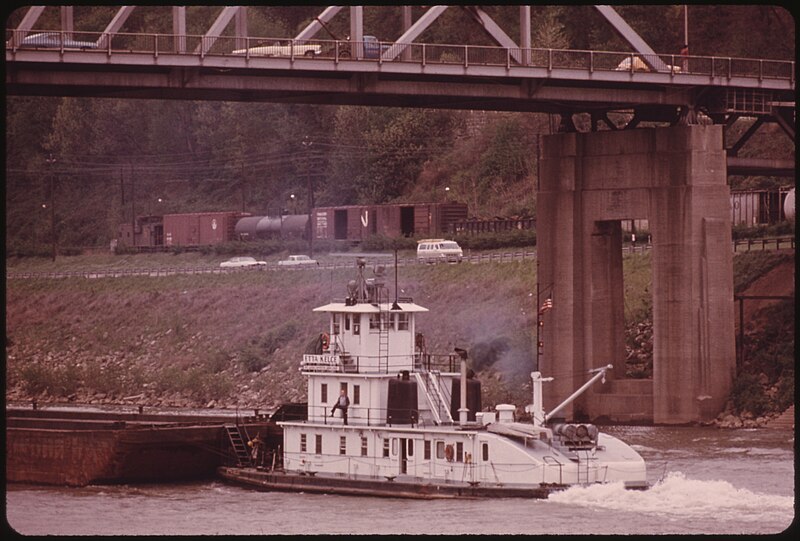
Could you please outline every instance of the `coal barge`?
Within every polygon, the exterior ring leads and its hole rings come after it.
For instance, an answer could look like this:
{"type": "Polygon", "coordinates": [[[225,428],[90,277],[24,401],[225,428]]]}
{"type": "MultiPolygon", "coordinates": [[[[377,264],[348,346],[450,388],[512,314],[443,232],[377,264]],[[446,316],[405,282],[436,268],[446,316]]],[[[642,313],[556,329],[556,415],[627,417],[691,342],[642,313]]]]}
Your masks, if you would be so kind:
{"type": "Polygon", "coordinates": [[[246,444],[257,437],[268,445],[277,445],[281,438],[281,429],[266,415],[255,412],[250,416],[227,415],[214,413],[202,414],[124,413],[51,408],[39,409],[6,409],[6,482],[70,486],[82,486],[93,484],[139,483],[184,481],[213,477],[217,468],[225,464],[241,464],[250,460],[250,450],[246,444]]]}

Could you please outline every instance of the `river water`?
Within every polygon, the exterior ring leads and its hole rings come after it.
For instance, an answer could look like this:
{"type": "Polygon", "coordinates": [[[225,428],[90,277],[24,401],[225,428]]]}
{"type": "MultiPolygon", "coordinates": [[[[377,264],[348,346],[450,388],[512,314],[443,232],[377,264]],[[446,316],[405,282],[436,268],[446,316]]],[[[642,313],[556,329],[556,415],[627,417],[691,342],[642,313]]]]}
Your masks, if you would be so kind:
{"type": "Polygon", "coordinates": [[[604,427],[606,431],[633,445],[647,461],[652,487],[646,491],[627,491],[617,484],[573,488],[551,495],[549,499],[435,500],[431,501],[285,493],[257,492],[211,480],[185,484],[101,486],[62,488],[15,485],[6,486],[7,522],[16,532],[27,535],[220,535],[271,534],[776,534],[792,526],[795,514],[794,432],[764,429],[719,430],[714,428],[604,427]]]}

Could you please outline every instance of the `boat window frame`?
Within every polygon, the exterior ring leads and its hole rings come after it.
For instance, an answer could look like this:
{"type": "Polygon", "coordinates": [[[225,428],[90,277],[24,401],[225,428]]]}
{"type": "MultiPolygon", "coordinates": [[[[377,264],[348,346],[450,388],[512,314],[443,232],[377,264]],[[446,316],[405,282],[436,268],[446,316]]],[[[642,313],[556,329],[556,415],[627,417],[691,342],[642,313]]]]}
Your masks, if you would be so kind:
{"type": "Polygon", "coordinates": [[[383,452],[382,456],[385,458],[389,458],[389,448],[390,450],[389,443],[389,439],[387,438],[383,438],[383,452]]]}
{"type": "Polygon", "coordinates": [[[423,451],[423,456],[424,460],[430,460],[432,455],[432,449],[431,440],[424,440],[423,451]]]}
{"type": "Polygon", "coordinates": [[[317,455],[321,455],[322,453],[322,434],[315,434],[315,454],[317,455]]]}
{"type": "Polygon", "coordinates": [[[445,440],[435,440],[435,449],[436,449],[435,453],[436,459],[441,460],[445,459],[445,440]]]}
{"type": "Polygon", "coordinates": [[[361,441],[361,456],[365,457],[368,456],[368,439],[365,435],[360,437],[361,441]]]}
{"type": "Polygon", "coordinates": [[[322,404],[327,404],[328,400],[327,383],[321,383],[320,388],[320,400],[322,404]]]}
{"type": "Polygon", "coordinates": [[[300,437],[300,452],[302,453],[306,453],[307,451],[307,434],[301,432],[300,437]]]}
{"type": "Polygon", "coordinates": [[[360,403],[360,385],[354,383],[353,388],[353,405],[359,405],[360,403]]]}
{"type": "Polygon", "coordinates": [[[342,455],[346,455],[347,453],[347,437],[343,435],[341,437],[340,435],[339,446],[339,454],[342,455]]]}
{"type": "Polygon", "coordinates": [[[394,313],[397,317],[396,322],[396,331],[406,331],[410,330],[410,314],[405,312],[401,313],[394,313]]]}
{"type": "Polygon", "coordinates": [[[487,441],[481,441],[481,457],[482,461],[487,462],[489,461],[489,442],[487,441]]]}

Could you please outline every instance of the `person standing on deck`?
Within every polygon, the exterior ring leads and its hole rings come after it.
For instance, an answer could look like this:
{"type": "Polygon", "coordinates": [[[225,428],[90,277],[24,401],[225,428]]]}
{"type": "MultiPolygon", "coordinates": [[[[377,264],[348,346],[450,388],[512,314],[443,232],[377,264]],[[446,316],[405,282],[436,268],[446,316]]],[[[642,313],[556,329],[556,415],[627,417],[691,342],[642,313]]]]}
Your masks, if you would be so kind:
{"type": "Polygon", "coordinates": [[[342,414],[343,424],[347,426],[347,413],[350,402],[345,389],[342,389],[339,397],[338,398],[331,411],[331,415],[333,416],[337,408],[341,410],[342,414]]]}

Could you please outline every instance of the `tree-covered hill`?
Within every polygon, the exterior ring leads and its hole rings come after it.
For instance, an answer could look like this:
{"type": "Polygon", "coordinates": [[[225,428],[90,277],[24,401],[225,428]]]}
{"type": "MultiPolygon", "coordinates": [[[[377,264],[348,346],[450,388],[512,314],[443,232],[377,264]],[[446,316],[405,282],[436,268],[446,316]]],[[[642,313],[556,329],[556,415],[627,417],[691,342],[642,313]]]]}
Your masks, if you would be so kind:
{"type": "MultiPolygon", "coordinates": [[[[18,253],[46,252],[53,216],[60,246],[106,246],[132,215],[239,209],[256,214],[273,214],[286,210],[306,213],[309,185],[316,205],[331,205],[455,199],[467,203],[472,217],[535,215],[536,151],[540,135],[551,132],[551,119],[541,114],[285,104],[67,98],[6,96],[6,245],[18,253]],[[290,194],[301,204],[289,209],[290,194]]],[[[691,6],[689,21],[691,54],[794,59],[794,21],[786,9],[768,5],[691,6]]],[[[591,6],[534,6],[530,13],[534,47],[610,50],[630,50],[591,6]]],[[[620,13],[657,52],[677,53],[684,42],[682,6],[616,6],[620,13]]],[[[292,37],[321,12],[321,6],[248,6],[248,29],[252,36],[292,37]]],[[[463,9],[449,9],[417,40],[421,42],[492,45],[463,9]]],[[[364,29],[386,41],[400,36],[402,19],[399,6],[367,6],[364,10],[364,29]]],[[[793,145],[776,127],[764,126],[742,152],[783,159],[793,156],[793,145]]],[[[138,7],[121,32],[171,32],[169,6],[138,7]]],[[[75,29],[100,32],[116,12],[114,6],[75,6],[75,29]]],[[[187,14],[188,33],[200,34],[217,17],[219,6],[189,6],[187,14]]],[[[486,11],[512,36],[518,35],[519,6],[486,6],[486,11]]],[[[59,28],[59,11],[51,6],[36,24],[38,29],[59,28]]],[[[731,182],[747,187],[772,186],[786,179],[736,178],[731,182]]],[[[340,15],[328,26],[339,36],[348,34],[348,16],[340,15]]],[[[25,13],[20,9],[9,13],[5,28],[15,28],[25,13]]],[[[750,124],[743,120],[730,128],[741,134],[750,124]]],[[[413,6],[415,19],[423,7],[413,6]]]]}

